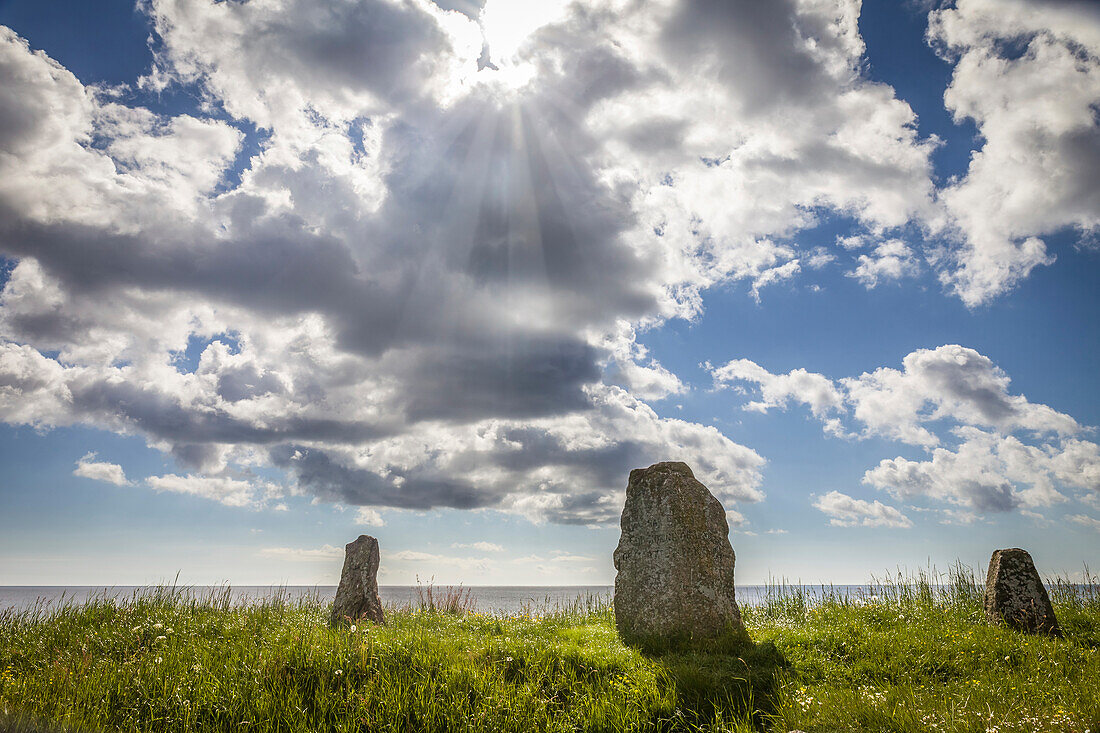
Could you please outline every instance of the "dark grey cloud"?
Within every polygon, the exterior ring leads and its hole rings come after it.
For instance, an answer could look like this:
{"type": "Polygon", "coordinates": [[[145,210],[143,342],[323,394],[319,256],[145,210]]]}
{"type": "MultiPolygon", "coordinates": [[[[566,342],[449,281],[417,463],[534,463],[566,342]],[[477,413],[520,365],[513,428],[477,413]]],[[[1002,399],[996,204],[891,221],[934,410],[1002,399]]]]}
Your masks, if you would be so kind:
{"type": "Polygon", "coordinates": [[[969,481],[964,481],[959,485],[958,496],[963,499],[974,509],[985,512],[1006,512],[1014,510],[1020,506],[1020,500],[1015,494],[1013,485],[1006,481],[995,479],[989,482],[969,481]]]}
{"type": "Polygon", "coordinates": [[[252,363],[238,368],[230,368],[224,369],[219,373],[216,392],[224,399],[230,402],[236,402],[275,393],[285,393],[285,386],[276,375],[268,371],[260,369],[252,363]]]}
{"type": "Polygon", "coordinates": [[[685,65],[714,73],[725,86],[741,95],[747,112],[769,109],[777,104],[811,104],[829,88],[825,75],[808,51],[798,32],[795,2],[788,0],[761,2],[754,0],[684,0],[664,30],[664,40],[671,55],[685,65]]]}
{"type": "Polygon", "coordinates": [[[197,79],[235,111],[234,85],[241,81],[235,72],[243,73],[254,89],[263,91],[267,85],[279,86],[285,80],[307,94],[311,91],[339,103],[365,90],[389,106],[417,103],[425,97],[435,68],[432,62],[450,50],[450,39],[418,3],[371,0],[319,4],[296,0],[273,7],[258,3],[215,3],[213,9],[201,8],[194,15],[206,23],[207,43],[223,43],[219,57],[189,45],[197,39],[185,37],[194,30],[178,23],[178,0],[151,0],[150,5],[155,28],[164,41],[159,64],[171,75],[183,71],[184,78],[197,79]]]}
{"type": "Polygon", "coordinates": [[[292,414],[274,416],[266,415],[263,421],[246,420],[230,414],[214,405],[183,403],[178,396],[147,383],[121,381],[109,378],[88,381],[74,380],[68,384],[73,413],[92,422],[111,424],[140,432],[152,438],[190,445],[204,444],[266,444],[295,439],[307,439],[319,441],[362,442],[380,438],[392,432],[392,426],[325,418],[302,417],[292,414]]]}
{"type": "Polygon", "coordinates": [[[920,363],[919,373],[924,382],[920,387],[929,398],[950,404],[957,402],[967,405],[977,413],[982,424],[1005,425],[1017,420],[1032,405],[1009,394],[1007,390],[1007,378],[1000,378],[996,369],[988,359],[978,356],[971,358],[922,359],[920,363]]]}
{"type": "Polygon", "coordinates": [[[504,494],[487,487],[479,487],[459,477],[408,476],[399,472],[384,477],[373,471],[350,467],[339,461],[334,460],[323,450],[289,444],[275,447],[269,452],[274,464],[293,473],[299,484],[320,498],[354,505],[381,506],[408,509],[429,509],[439,507],[474,509],[497,505],[504,494]]]}
{"type": "Polygon", "coordinates": [[[547,339],[533,338],[496,340],[483,338],[468,343],[437,346],[411,360],[404,378],[407,385],[406,415],[410,420],[439,419],[467,421],[496,417],[510,418],[558,415],[589,408],[590,403],[582,388],[599,380],[598,351],[579,339],[547,339]]]}
{"type": "MultiPolygon", "coordinates": [[[[0,337],[64,357],[36,361],[20,350],[0,374],[49,407],[54,424],[80,422],[141,434],[185,465],[206,468],[266,454],[308,493],[329,501],[416,509],[500,507],[562,522],[593,522],[612,517],[628,469],[663,459],[689,458],[738,500],[756,500],[762,458],[707,427],[660,418],[626,392],[606,385],[603,370],[612,357],[629,361],[645,350],[612,342],[640,324],[689,311],[705,286],[782,264],[775,252],[722,252],[791,226],[787,219],[723,236],[726,195],[705,181],[697,189],[716,214],[709,233],[691,201],[681,236],[654,241],[644,187],[653,167],[702,168],[698,153],[675,159],[688,144],[731,149],[724,130],[779,105],[808,109],[835,94],[837,83],[808,49],[793,2],[684,0],[655,39],[643,29],[644,3],[616,7],[574,2],[563,19],[538,30],[520,55],[537,82],[513,89],[506,75],[477,77],[477,27],[419,2],[253,3],[153,0],[148,7],[160,37],[156,70],[140,86],[193,85],[209,105],[242,129],[265,128],[258,151],[218,187],[186,178],[192,167],[224,174],[240,136],[226,124],[216,145],[202,135],[173,138],[144,111],[112,107],[9,44],[0,71],[11,93],[0,93],[0,143],[20,157],[4,163],[38,181],[42,210],[17,191],[0,186],[0,253],[22,260],[0,313],[0,337]],[[646,96],[690,84],[701,101],[715,82],[730,95],[714,112],[644,107],[646,96]],[[171,371],[172,358],[192,336],[239,332],[239,353],[209,348],[194,375],[171,371]],[[67,391],[66,402],[48,401],[50,390],[67,391]]],[[[859,167],[868,159],[824,152],[802,167],[850,169],[869,179],[892,173],[859,167]]],[[[771,211],[795,210],[803,199],[759,194],[771,211]]],[[[438,0],[437,5],[476,18],[478,0],[438,0]]],[[[802,171],[773,165],[776,192],[802,171]]],[[[799,138],[791,150],[817,150],[799,138]]]]}

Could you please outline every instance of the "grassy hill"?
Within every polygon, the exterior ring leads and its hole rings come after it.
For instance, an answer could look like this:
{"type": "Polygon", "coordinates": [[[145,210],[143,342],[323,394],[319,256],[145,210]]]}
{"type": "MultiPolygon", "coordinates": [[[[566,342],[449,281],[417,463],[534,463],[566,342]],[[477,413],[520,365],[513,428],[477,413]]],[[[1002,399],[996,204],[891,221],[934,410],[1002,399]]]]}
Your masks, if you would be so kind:
{"type": "Polygon", "coordinates": [[[443,594],[417,607],[388,610],[387,625],[335,630],[326,626],[327,605],[318,601],[277,598],[249,606],[233,605],[228,591],[202,595],[166,587],[132,598],[0,614],[0,716],[11,729],[162,731],[783,731],[923,731],[1100,733],[1100,596],[1097,585],[1054,581],[1049,589],[1066,638],[1034,637],[984,623],[979,589],[970,573],[960,569],[943,588],[922,577],[883,583],[854,598],[825,591],[814,600],[798,589],[772,587],[764,604],[743,609],[755,645],[734,650],[647,655],[620,643],[607,602],[590,598],[548,612],[501,616],[473,613],[459,594],[443,594]]]}

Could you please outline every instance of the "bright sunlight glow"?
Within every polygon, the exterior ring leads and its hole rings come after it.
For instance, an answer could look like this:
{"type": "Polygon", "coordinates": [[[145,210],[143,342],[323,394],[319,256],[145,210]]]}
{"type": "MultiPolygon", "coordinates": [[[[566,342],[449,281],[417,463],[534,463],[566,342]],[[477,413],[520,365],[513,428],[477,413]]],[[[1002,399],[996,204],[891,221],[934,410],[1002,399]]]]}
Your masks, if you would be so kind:
{"type": "Polygon", "coordinates": [[[502,68],[507,65],[511,65],[524,41],[540,28],[563,18],[570,0],[487,0],[480,15],[480,22],[490,55],[494,63],[502,68]]]}

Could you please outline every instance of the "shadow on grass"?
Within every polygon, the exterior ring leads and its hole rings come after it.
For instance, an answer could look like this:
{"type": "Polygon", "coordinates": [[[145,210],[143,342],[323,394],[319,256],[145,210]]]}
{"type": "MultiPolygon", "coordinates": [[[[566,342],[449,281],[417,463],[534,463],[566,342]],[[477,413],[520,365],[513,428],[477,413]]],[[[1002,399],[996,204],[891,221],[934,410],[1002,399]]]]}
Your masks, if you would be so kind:
{"type": "Polygon", "coordinates": [[[754,728],[763,731],[768,716],[775,712],[780,673],[792,666],[773,642],[753,643],[745,633],[736,636],[700,643],[649,645],[639,646],[640,650],[661,669],[665,683],[674,689],[676,704],[673,719],[654,721],[658,730],[673,730],[708,726],[720,720],[725,722],[750,719],[754,728]]]}

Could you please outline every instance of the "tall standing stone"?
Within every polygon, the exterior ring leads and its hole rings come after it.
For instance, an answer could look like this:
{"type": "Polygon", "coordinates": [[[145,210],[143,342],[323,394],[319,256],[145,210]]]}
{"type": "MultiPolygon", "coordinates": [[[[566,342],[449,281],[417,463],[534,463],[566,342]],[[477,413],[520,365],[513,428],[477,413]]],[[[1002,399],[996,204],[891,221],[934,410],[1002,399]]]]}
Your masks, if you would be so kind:
{"type": "Polygon", "coordinates": [[[1019,548],[995,550],[990,561],[985,587],[984,606],[987,619],[992,624],[1003,623],[1013,628],[1030,633],[1042,633],[1058,636],[1062,636],[1048,595],[1029,553],[1019,548]]]}
{"type": "Polygon", "coordinates": [[[625,643],[666,648],[732,634],[739,639],[747,639],[734,593],[735,554],[728,538],[729,528],[722,505],[703,484],[696,480],[690,468],[683,462],[665,462],[631,471],[621,521],[622,534],[613,558],[616,570],[614,605],[617,629],[625,643]]]}
{"type": "Polygon", "coordinates": [[[330,618],[330,626],[366,619],[378,624],[384,624],[383,611],[379,595],[376,576],[380,560],[378,539],[362,534],[358,539],[346,545],[346,553],[339,586],[335,598],[330,618]]]}

